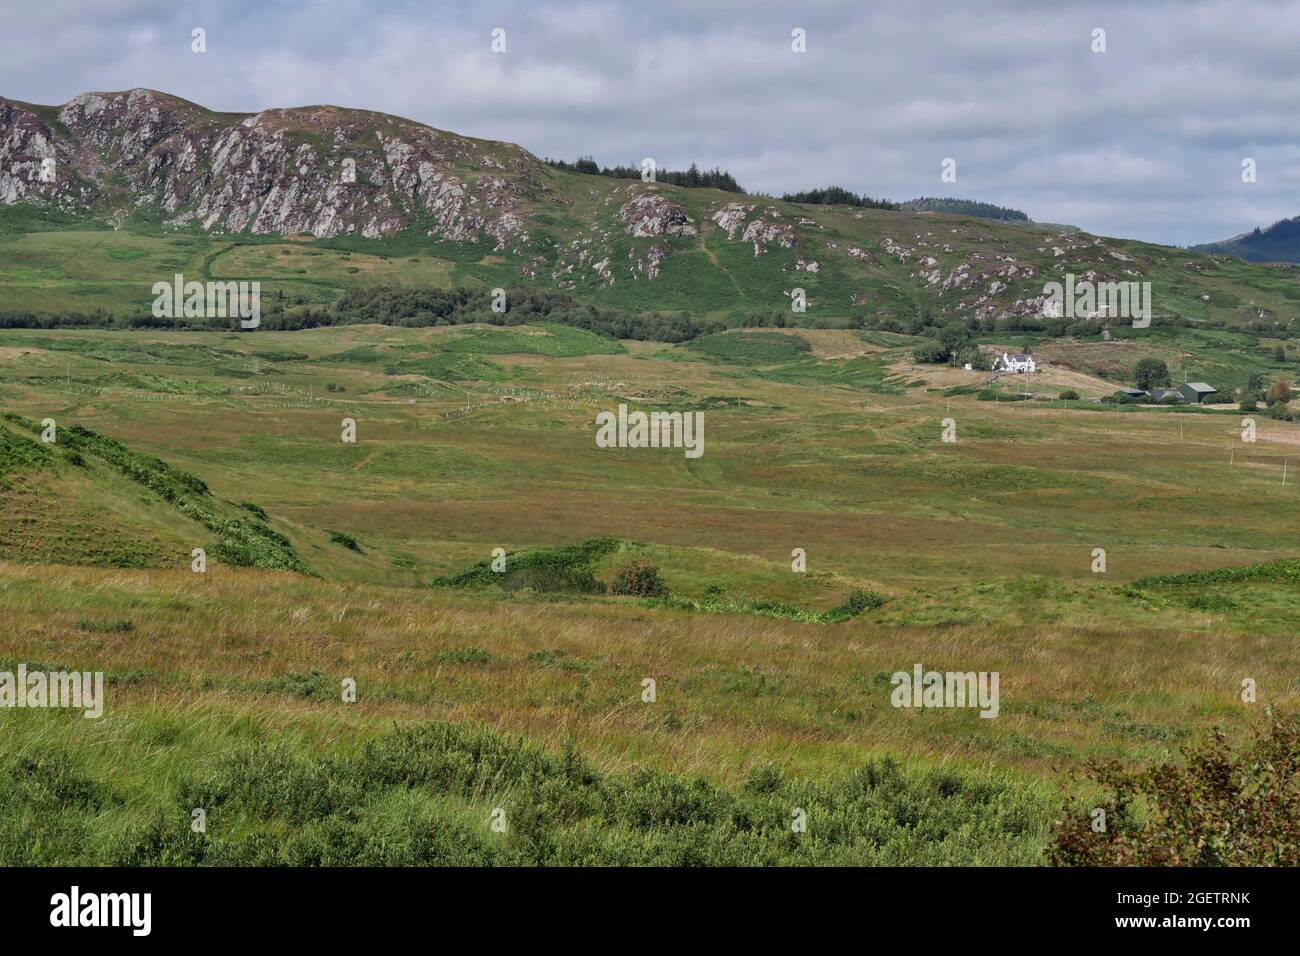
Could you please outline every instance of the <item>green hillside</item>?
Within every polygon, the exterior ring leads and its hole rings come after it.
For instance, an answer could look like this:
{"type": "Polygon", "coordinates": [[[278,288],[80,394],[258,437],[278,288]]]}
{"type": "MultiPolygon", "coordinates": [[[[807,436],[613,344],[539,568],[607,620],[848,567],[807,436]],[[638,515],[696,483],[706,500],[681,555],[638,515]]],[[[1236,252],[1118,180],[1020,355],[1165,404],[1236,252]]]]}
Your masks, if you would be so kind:
{"type": "Polygon", "coordinates": [[[1233,255],[1249,262],[1274,263],[1300,263],[1300,217],[1281,220],[1265,228],[1258,228],[1225,241],[1194,246],[1194,250],[1210,254],[1233,255]]]}
{"type": "MultiPolygon", "coordinates": [[[[72,171],[0,211],[0,667],[101,671],[107,690],[102,721],[57,708],[6,709],[0,743],[0,865],[458,864],[1004,864],[1091,860],[1161,821],[1159,806],[1092,843],[1088,811],[1105,798],[1082,771],[1099,766],[1171,780],[1197,740],[1243,753],[1256,730],[1298,709],[1300,427],[1289,403],[1300,362],[1295,271],[1038,224],[940,212],[787,202],[721,189],[643,182],[544,163],[524,150],[361,111],[315,106],[232,118],[150,91],[82,96],[65,112],[0,102],[18,137],[55,136],[72,171]],[[261,325],[244,332],[235,317],[154,314],[152,287],[183,278],[261,282],[261,325]],[[1067,279],[1152,283],[1151,325],[1113,316],[1043,316],[1043,285],[1067,279]],[[897,678],[922,669],[999,678],[996,702],[911,706],[894,695],[897,678]],[[1216,401],[1177,407],[1116,401],[1139,377],[1215,386],[1216,401]],[[655,442],[600,441],[597,422],[622,411],[645,415],[655,442]],[[993,371],[992,357],[1032,353],[1033,375],[993,371]],[[340,188],[342,160],[356,161],[358,190],[340,188]],[[212,146],[222,136],[253,142],[247,154],[212,146]],[[207,832],[189,828],[194,808],[207,810],[207,832]],[[187,149],[193,165],[161,161],[187,149]]],[[[1265,840],[1228,850],[1220,828],[1180,834],[1180,860],[1294,863],[1295,847],[1265,840]]]]}

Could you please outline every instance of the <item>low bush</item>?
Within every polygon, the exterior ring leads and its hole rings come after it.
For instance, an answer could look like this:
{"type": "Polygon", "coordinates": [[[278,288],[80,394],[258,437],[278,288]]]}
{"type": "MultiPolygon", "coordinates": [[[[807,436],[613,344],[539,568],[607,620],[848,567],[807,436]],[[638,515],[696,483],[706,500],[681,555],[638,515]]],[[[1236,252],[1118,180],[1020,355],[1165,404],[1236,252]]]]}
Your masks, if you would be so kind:
{"type": "Polygon", "coordinates": [[[1109,794],[1098,801],[1073,803],[1056,823],[1047,856],[1052,864],[1074,866],[1300,866],[1300,720],[1271,715],[1268,723],[1252,741],[1235,752],[1218,731],[1197,747],[1183,747],[1183,763],[1163,763],[1142,771],[1126,771],[1115,761],[1092,764],[1091,775],[1109,794]]]}
{"type": "Polygon", "coordinates": [[[642,559],[634,559],[619,567],[610,586],[610,593],[643,597],[661,597],[668,595],[668,588],[660,578],[657,567],[642,559]]]}
{"type": "Polygon", "coordinates": [[[352,551],[359,553],[363,553],[359,542],[352,536],[342,532],[334,531],[330,533],[330,539],[331,543],[338,544],[352,551]]]}
{"type": "Polygon", "coordinates": [[[87,618],[80,618],[77,624],[78,629],[89,632],[98,633],[123,633],[132,631],[135,626],[130,619],[117,619],[99,620],[87,618]]]}
{"type": "MultiPolygon", "coordinates": [[[[1030,864],[1040,853],[1054,806],[1040,792],[996,774],[951,771],[911,772],[889,757],[870,759],[848,776],[827,783],[787,777],[774,768],[761,768],[735,789],[648,768],[621,774],[602,774],[571,749],[552,752],[483,727],[432,724],[402,729],[346,755],[297,754],[283,747],[256,746],[221,756],[209,768],[187,774],[176,787],[169,808],[153,821],[120,834],[102,855],[109,865],[640,865],[929,865],[1030,864]],[[192,807],[207,809],[208,833],[195,835],[189,826],[192,807]],[[792,808],[801,808],[809,822],[806,833],[792,830],[792,808]],[[507,822],[505,832],[493,832],[488,822],[494,817],[507,822]]],[[[68,794],[69,806],[80,806],[96,794],[83,783],[68,794]]],[[[61,849],[59,860],[86,860],[86,850],[61,849]]],[[[0,862],[9,862],[6,851],[17,843],[0,844],[0,862]]]]}
{"type": "Polygon", "coordinates": [[[887,598],[874,592],[858,589],[852,592],[843,603],[827,611],[806,611],[781,602],[744,600],[729,596],[720,590],[715,591],[711,588],[701,600],[671,596],[648,599],[646,604],[707,613],[728,613],[749,614],[805,623],[826,624],[840,623],[884,604],[887,598]]]}
{"type": "Polygon", "coordinates": [[[553,548],[539,548],[507,553],[504,558],[504,571],[493,571],[494,558],[487,558],[459,572],[439,576],[431,582],[435,586],[471,588],[497,586],[509,591],[527,589],[545,593],[603,593],[606,587],[595,579],[592,568],[597,560],[618,550],[622,543],[617,537],[596,538],[576,545],[553,548]]]}

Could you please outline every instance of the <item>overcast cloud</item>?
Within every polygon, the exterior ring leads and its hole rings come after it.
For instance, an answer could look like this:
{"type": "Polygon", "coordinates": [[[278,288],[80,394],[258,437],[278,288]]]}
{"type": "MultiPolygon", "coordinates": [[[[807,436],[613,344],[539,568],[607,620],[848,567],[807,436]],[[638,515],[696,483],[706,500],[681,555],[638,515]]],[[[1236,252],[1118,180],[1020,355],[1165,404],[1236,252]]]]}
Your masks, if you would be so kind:
{"type": "Polygon", "coordinates": [[[1182,244],[1220,239],[1300,212],[1300,150],[1295,143],[1300,111],[1300,1],[1178,0],[1126,3],[1013,0],[965,5],[949,0],[767,4],[759,2],[422,2],[339,0],[43,2],[19,5],[10,0],[0,35],[0,95],[37,103],[61,103],[80,92],[150,86],[225,112],[328,103],[398,114],[469,135],[517,142],[536,154],[570,159],[589,152],[601,163],[637,163],[646,155],[673,169],[693,161],[730,170],[748,190],[776,193],[833,184],[889,199],[948,194],[1014,206],[1040,221],[1073,223],[1095,233],[1182,244]],[[207,54],[189,51],[193,28],[207,30],[207,54]],[[507,53],[490,52],[491,30],[505,28],[507,53]],[[957,160],[957,183],[939,181],[945,157],[957,160]],[[1257,161],[1257,183],[1241,182],[1241,161],[1257,161]],[[806,30],[807,53],[791,52],[793,28],[806,30]],[[1106,29],[1106,53],[1091,52],[1093,28],[1106,29]]]}

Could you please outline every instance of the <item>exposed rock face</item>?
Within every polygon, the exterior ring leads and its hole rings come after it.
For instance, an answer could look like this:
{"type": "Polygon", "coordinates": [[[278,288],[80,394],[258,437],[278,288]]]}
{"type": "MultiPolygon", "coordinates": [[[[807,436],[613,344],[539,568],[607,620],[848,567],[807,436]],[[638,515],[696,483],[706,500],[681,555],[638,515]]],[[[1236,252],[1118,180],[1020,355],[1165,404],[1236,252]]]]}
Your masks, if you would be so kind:
{"type": "Polygon", "coordinates": [[[734,238],[737,232],[742,228],[749,213],[754,207],[740,202],[728,202],[713,213],[712,219],[726,234],[729,240],[734,238]]]}
{"type": "MultiPolygon", "coordinates": [[[[304,233],[323,238],[352,234],[377,240],[405,232],[453,243],[483,243],[469,254],[493,253],[493,266],[513,267],[526,280],[600,294],[658,280],[667,294],[680,294],[702,268],[721,270],[723,284],[746,296],[743,272],[731,273],[726,260],[753,256],[815,296],[859,278],[864,285],[835,303],[888,311],[881,288],[920,293],[947,315],[978,321],[1041,313],[1043,280],[1062,276],[1140,278],[1151,268],[1150,253],[1136,246],[1122,249],[1078,231],[1021,231],[932,214],[872,213],[867,223],[860,208],[825,206],[815,211],[761,197],[589,176],[552,169],[518,146],[473,139],[386,114],[322,106],[220,114],[161,92],[132,90],[118,93],[85,93],[60,106],[39,106],[0,98],[0,204],[24,203],[86,212],[117,224],[139,209],[177,226],[271,235],[304,233]]],[[[1192,281],[1227,258],[1187,255],[1178,256],[1192,281]]]]}
{"type": "Polygon", "coordinates": [[[761,255],[769,245],[776,244],[783,248],[790,248],[797,243],[797,232],[792,224],[776,221],[781,219],[781,213],[774,207],[769,207],[761,214],[746,225],[747,216],[757,207],[739,202],[729,202],[717,209],[710,218],[726,233],[729,240],[734,239],[739,231],[742,241],[753,243],[755,256],[761,255]]]}
{"type": "Polygon", "coordinates": [[[630,269],[635,279],[643,275],[648,279],[653,280],[659,273],[661,264],[668,254],[667,250],[657,244],[652,244],[647,250],[644,260],[637,254],[636,250],[629,250],[630,269]]]}
{"type": "Polygon", "coordinates": [[[498,251],[527,241],[523,203],[544,193],[537,159],[519,147],[478,141],[386,115],[327,107],[267,110],[253,115],[218,114],[149,89],[124,92],[82,94],[56,110],[0,99],[0,202],[34,201],[63,206],[99,206],[107,212],[148,204],[159,205],[176,225],[195,221],[204,228],[270,234],[309,233],[320,238],[348,234],[380,239],[416,225],[430,236],[458,242],[493,240],[498,251]],[[42,179],[42,159],[55,158],[55,180],[42,179]]]}
{"type": "Polygon", "coordinates": [[[638,191],[638,187],[632,186],[627,190],[634,195],[616,212],[616,219],[625,225],[625,231],[634,237],[681,236],[695,236],[696,229],[687,213],[681,206],[655,191],[638,191]]]}
{"type": "Polygon", "coordinates": [[[199,119],[203,111],[179,100],[148,90],[139,89],[117,94],[83,93],[60,107],[58,118],[81,144],[93,146],[113,167],[133,165],[145,156],[154,145],[199,119]]]}
{"type": "Polygon", "coordinates": [[[73,149],[70,144],[57,142],[49,126],[37,115],[19,104],[0,98],[0,202],[7,204],[23,201],[49,203],[67,207],[88,203],[94,199],[95,192],[72,176],[73,149]]]}
{"type": "Polygon", "coordinates": [[[750,223],[746,228],[742,237],[744,241],[753,243],[755,256],[762,254],[770,244],[776,244],[783,248],[790,248],[796,243],[796,236],[794,228],[788,224],[772,222],[760,216],[750,223]]]}

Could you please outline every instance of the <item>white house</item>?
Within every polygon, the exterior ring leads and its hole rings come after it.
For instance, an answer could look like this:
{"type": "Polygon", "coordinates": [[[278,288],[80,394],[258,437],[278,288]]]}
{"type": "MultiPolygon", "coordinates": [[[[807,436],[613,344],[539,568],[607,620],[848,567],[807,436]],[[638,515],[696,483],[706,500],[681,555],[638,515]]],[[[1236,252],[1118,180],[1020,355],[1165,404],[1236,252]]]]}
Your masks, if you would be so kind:
{"type": "Polygon", "coordinates": [[[1037,366],[1033,356],[1026,354],[1019,354],[1011,355],[1004,352],[1000,359],[996,360],[994,367],[997,370],[1008,371],[1016,373],[1031,373],[1036,371],[1037,366]]]}

